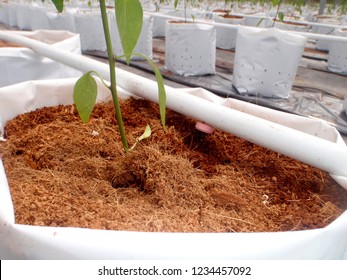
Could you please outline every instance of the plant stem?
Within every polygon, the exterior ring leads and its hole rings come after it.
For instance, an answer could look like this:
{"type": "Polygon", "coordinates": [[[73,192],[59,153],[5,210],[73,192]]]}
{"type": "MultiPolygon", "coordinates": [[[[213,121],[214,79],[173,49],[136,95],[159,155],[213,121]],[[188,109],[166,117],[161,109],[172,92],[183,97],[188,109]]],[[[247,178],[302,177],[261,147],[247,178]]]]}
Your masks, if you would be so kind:
{"type": "Polygon", "coordinates": [[[282,1],[283,0],[279,0],[279,2],[277,6],[277,11],[276,12],[275,19],[274,19],[272,27],[274,27],[275,23],[275,22],[277,19],[277,18],[279,11],[282,1]]]}
{"type": "Polygon", "coordinates": [[[100,5],[100,9],[102,18],[104,34],[106,42],[110,72],[110,81],[111,83],[109,88],[111,92],[114,106],[116,113],[116,118],[119,126],[119,130],[124,148],[127,152],[129,150],[123,122],[117,93],[116,82],[115,62],[111,38],[110,34],[106,7],[105,0],[99,0],[100,5]]]}

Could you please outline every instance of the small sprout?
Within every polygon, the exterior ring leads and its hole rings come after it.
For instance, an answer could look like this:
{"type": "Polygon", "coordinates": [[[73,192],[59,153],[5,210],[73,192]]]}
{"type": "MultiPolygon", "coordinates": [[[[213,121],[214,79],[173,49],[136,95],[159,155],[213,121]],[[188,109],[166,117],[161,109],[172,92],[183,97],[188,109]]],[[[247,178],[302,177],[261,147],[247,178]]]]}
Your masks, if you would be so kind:
{"type": "Polygon", "coordinates": [[[149,125],[147,124],[144,132],[138,139],[137,137],[137,142],[139,142],[145,139],[150,137],[151,135],[151,129],[149,125]]]}
{"type": "Polygon", "coordinates": [[[261,198],[262,198],[262,203],[265,205],[269,204],[269,196],[265,194],[263,194],[261,198]]]}
{"type": "Polygon", "coordinates": [[[147,123],[144,133],[141,136],[137,138],[135,143],[134,144],[130,149],[130,150],[134,149],[139,142],[150,137],[151,136],[151,132],[152,132],[150,127],[147,123]]]}

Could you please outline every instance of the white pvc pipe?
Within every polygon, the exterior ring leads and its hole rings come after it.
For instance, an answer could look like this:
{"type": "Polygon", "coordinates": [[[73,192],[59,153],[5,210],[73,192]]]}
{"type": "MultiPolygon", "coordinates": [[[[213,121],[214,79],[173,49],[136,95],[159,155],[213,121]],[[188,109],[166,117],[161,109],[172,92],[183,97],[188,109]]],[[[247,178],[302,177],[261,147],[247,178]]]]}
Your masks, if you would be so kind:
{"type": "MultiPolygon", "coordinates": [[[[346,42],[347,44],[347,37],[336,36],[323,34],[313,33],[304,32],[300,32],[289,30],[282,30],[286,32],[298,34],[303,36],[307,38],[308,39],[314,39],[312,40],[322,39],[334,42],[346,42]]],[[[208,24],[225,28],[234,29],[238,29],[239,25],[231,24],[219,23],[211,21],[194,19],[196,20],[186,18],[186,21],[191,22],[195,22],[199,23],[208,24]]],[[[146,12],[146,14],[157,17],[161,18],[165,18],[173,20],[182,20],[182,18],[180,17],[173,16],[161,14],[157,14],[148,12],[146,12]]],[[[342,28],[345,26],[337,26],[336,27],[342,28]]],[[[323,25],[321,24],[310,24],[313,25],[323,25]]]]}
{"type": "MultiPolygon", "coordinates": [[[[204,122],[214,127],[235,135],[280,153],[299,160],[335,175],[347,177],[347,151],[346,147],[263,119],[190,95],[179,90],[166,86],[167,100],[167,107],[175,111],[204,122]]],[[[51,46],[44,43],[20,36],[12,34],[6,31],[0,31],[0,39],[16,43],[30,48],[39,55],[47,57],[75,68],[83,72],[93,70],[99,73],[104,79],[109,80],[109,68],[107,64],[79,55],[74,54],[51,46]]],[[[158,103],[157,86],[156,82],[117,68],[117,81],[119,86],[136,95],[152,101],[158,103]]]]}

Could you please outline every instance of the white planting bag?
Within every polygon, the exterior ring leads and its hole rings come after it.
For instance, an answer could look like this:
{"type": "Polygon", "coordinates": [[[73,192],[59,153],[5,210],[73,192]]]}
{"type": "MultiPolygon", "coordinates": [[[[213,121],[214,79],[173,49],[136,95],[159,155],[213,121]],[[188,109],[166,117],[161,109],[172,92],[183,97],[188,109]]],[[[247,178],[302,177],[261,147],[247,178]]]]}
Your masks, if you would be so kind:
{"type": "MultiPolygon", "coordinates": [[[[314,33],[322,34],[326,35],[330,35],[334,32],[335,28],[334,27],[322,26],[313,26],[312,31],[314,33]]],[[[317,39],[316,42],[316,49],[324,51],[329,51],[330,47],[330,41],[325,39],[317,39]]]]}
{"type": "Polygon", "coordinates": [[[306,38],[300,35],[292,34],[275,28],[263,29],[239,26],[235,53],[233,79],[233,84],[241,95],[254,95],[266,97],[281,98],[288,98],[297,70],[299,61],[304,50],[306,38]]]}
{"type": "Polygon", "coordinates": [[[19,4],[14,3],[12,4],[11,2],[11,5],[8,5],[9,9],[8,11],[9,19],[8,25],[11,27],[17,27],[17,5],[19,4]]]}
{"type": "Polygon", "coordinates": [[[0,22],[6,24],[4,25],[9,25],[9,4],[5,3],[1,3],[0,6],[0,22]]]}
{"type": "MultiPolygon", "coordinates": [[[[2,87],[29,80],[48,79],[60,78],[77,77],[81,76],[81,72],[65,65],[44,57],[39,56],[29,49],[22,47],[3,47],[0,52],[0,87],[2,87]]],[[[40,30],[38,31],[5,31],[9,32],[50,44],[52,46],[77,54],[81,54],[79,35],[64,31],[50,31],[40,30]]]]}
{"type": "Polygon", "coordinates": [[[26,4],[19,3],[16,7],[17,23],[17,27],[22,30],[31,30],[31,19],[30,6],[26,4]]]}
{"type": "Polygon", "coordinates": [[[74,14],[76,32],[80,34],[81,45],[82,51],[90,50],[106,51],[106,42],[104,36],[102,21],[101,14],[100,12],[91,12],[87,11],[83,12],[82,11],[74,14]]]}
{"type": "MultiPolygon", "coordinates": [[[[331,35],[334,32],[335,28],[334,26],[327,26],[330,25],[336,25],[336,26],[340,25],[340,23],[334,16],[320,15],[315,15],[313,19],[313,21],[317,23],[321,23],[323,25],[314,25],[312,28],[312,32],[315,33],[327,35],[331,35]]],[[[331,41],[324,39],[317,39],[316,42],[316,49],[323,51],[329,51],[331,41]]]]}
{"type": "Polygon", "coordinates": [[[47,19],[49,23],[51,31],[52,30],[66,30],[75,33],[76,31],[74,15],[75,11],[74,9],[68,9],[61,13],[59,13],[51,11],[47,12],[47,19]]]}
{"type": "MultiPolygon", "coordinates": [[[[52,29],[49,22],[47,15],[48,11],[48,9],[44,7],[35,5],[31,5],[26,7],[29,9],[31,18],[31,30],[48,29],[46,30],[52,29]]],[[[68,30],[66,29],[60,29],[63,30],[68,30]]]]}
{"type": "MultiPolygon", "coordinates": [[[[166,26],[167,18],[163,18],[154,16],[153,21],[153,28],[152,35],[154,38],[159,37],[165,37],[166,26]]],[[[158,14],[160,14],[159,12],[158,14]]]]}
{"type": "MultiPolygon", "coordinates": [[[[330,71],[339,73],[343,74],[347,74],[347,42],[330,42],[330,46],[329,50],[328,59],[327,64],[328,62],[328,68],[330,71]]],[[[347,37],[347,29],[336,29],[333,34],[334,36],[338,36],[347,37]]]]}
{"type": "MultiPolygon", "coordinates": [[[[222,49],[235,49],[236,44],[237,30],[236,28],[234,29],[229,28],[220,26],[216,26],[216,47],[222,49]]],[[[215,13],[213,19],[214,17],[215,22],[220,23],[232,25],[244,24],[244,18],[233,18],[223,17],[223,15],[217,14],[215,13]]]]}
{"type": "Polygon", "coordinates": [[[216,44],[216,30],[214,26],[206,24],[183,22],[172,22],[168,21],[166,27],[165,65],[166,69],[176,74],[186,76],[194,76],[211,74],[215,74],[216,44]]]}
{"type": "MultiPolygon", "coordinates": [[[[1,161],[0,163],[0,259],[18,258],[25,259],[169,259],[252,259],[338,259],[347,258],[347,211],[325,228],[311,230],[263,233],[158,233],[84,229],[80,228],[33,226],[16,224],[11,196],[1,161]]],[[[5,122],[19,114],[42,107],[62,104],[71,104],[75,79],[40,81],[28,82],[0,89],[0,131],[5,122]]],[[[221,98],[201,89],[189,89],[185,95],[199,97],[214,103],[235,109],[261,118],[265,121],[269,120],[327,140],[333,145],[339,145],[343,150],[347,148],[341,137],[336,130],[322,121],[305,118],[294,115],[276,111],[229,98],[221,98]]],[[[110,98],[109,92],[102,87],[98,95],[98,100],[102,101],[110,98]]],[[[341,182],[347,190],[347,178],[342,176],[341,182]]],[[[183,94],[181,90],[177,95],[183,94]]]]}

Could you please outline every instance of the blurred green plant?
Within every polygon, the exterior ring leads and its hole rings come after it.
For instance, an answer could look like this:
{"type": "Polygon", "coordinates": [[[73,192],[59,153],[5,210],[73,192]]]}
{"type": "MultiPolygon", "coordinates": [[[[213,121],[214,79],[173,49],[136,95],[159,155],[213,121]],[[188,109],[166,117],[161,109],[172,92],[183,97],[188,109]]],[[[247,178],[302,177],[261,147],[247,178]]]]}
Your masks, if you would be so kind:
{"type": "Polygon", "coordinates": [[[281,22],[283,22],[284,18],[284,14],[281,10],[280,12],[281,3],[282,5],[282,0],[272,0],[272,4],[275,8],[277,5],[277,8],[273,23],[273,27],[275,25],[275,21],[278,20],[281,22]]]}

